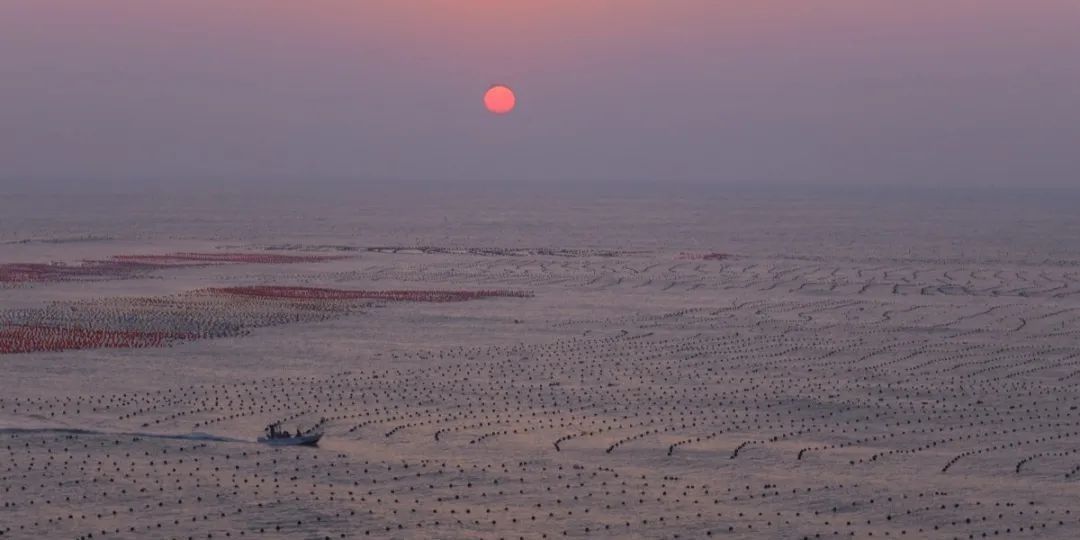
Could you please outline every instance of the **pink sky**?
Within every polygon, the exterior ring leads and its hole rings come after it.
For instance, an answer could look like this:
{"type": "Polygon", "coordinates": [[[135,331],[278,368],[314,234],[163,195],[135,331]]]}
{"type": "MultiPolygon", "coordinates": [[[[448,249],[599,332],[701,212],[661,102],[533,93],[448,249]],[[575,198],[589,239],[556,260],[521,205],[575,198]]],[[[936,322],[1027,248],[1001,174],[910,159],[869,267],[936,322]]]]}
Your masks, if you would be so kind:
{"type": "Polygon", "coordinates": [[[329,0],[234,2],[211,0],[4,0],[0,5],[0,155],[7,186],[31,177],[140,178],[225,178],[294,177],[529,180],[598,179],[871,183],[1080,184],[1075,146],[1080,136],[1080,6],[1075,0],[752,0],[329,0]],[[518,91],[519,109],[507,117],[485,114],[480,96],[493,83],[507,83],[518,91]]]}

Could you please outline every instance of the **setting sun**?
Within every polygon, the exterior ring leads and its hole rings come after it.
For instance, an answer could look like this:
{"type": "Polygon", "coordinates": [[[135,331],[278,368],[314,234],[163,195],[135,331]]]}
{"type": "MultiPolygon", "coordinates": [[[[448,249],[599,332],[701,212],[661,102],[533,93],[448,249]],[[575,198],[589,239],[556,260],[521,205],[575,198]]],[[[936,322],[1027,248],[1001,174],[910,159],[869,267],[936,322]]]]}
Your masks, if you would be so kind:
{"type": "Polygon", "coordinates": [[[516,107],[516,96],[512,89],[504,85],[493,85],[487,91],[484,96],[484,102],[486,107],[490,112],[501,115],[511,112],[516,107]]]}

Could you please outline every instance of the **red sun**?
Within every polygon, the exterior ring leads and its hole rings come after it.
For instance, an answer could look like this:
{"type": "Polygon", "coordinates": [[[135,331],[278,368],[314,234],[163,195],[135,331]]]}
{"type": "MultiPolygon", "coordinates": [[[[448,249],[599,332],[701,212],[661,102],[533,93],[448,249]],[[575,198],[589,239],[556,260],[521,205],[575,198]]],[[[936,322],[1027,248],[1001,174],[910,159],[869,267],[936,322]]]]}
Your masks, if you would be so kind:
{"type": "Polygon", "coordinates": [[[484,103],[486,107],[490,112],[501,115],[507,114],[515,108],[516,104],[516,97],[512,89],[504,85],[493,85],[487,91],[484,96],[484,103]]]}

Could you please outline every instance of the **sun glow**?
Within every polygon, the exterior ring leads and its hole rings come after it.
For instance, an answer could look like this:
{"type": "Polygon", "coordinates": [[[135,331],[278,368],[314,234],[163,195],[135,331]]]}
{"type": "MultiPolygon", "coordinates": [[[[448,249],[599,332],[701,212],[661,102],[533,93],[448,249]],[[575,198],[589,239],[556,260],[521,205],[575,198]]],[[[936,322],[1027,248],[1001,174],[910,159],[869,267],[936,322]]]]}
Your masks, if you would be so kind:
{"type": "Polygon", "coordinates": [[[487,91],[484,96],[484,103],[486,108],[491,112],[500,115],[508,114],[516,107],[516,96],[512,89],[504,85],[493,85],[487,91]]]}

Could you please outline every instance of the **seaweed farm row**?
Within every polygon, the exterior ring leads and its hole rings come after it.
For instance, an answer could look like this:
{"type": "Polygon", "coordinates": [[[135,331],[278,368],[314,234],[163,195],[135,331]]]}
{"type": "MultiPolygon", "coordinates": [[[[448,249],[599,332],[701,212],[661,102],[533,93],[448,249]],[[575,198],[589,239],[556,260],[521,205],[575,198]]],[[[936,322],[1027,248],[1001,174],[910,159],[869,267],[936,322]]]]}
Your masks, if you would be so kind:
{"type": "Polygon", "coordinates": [[[128,279],[144,276],[152,272],[169,268],[229,264],[277,264],[314,263],[342,259],[342,256],[269,254],[259,253],[198,253],[183,252],[161,255],[119,255],[103,260],[86,260],[76,264],[60,263],[14,263],[0,264],[0,282],[9,284],[128,279]]]}
{"type": "Polygon", "coordinates": [[[512,290],[351,290],[301,287],[251,286],[203,289],[169,296],[116,298],[54,303],[42,308],[0,311],[0,354],[43,352],[86,349],[160,347],[183,341],[240,336],[255,328],[330,319],[357,312],[376,302],[422,302],[435,303],[458,302],[498,297],[511,298],[528,298],[532,293],[512,290]]]}
{"type": "MultiPolygon", "coordinates": [[[[1073,539],[1080,525],[1077,507],[1080,422],[1077,343],[1062,339],[1049,346],[999,318],[1026,316],[1038,327],[1064,315],[1051,308],[1009,304],[988,314],[945,306],[904,317],[893,303],[826,301],[807,297],[665,311],[620,313],[558,324],[560,338],[504,343],[407,345],[385,358],[365,352],[354,362],[296,375],[234,369],[229,378],[117,391],[78,388],[56,395],[0,396],[0,417],[48,429],[0,431],[0,481],[12,487],[0,508],[0,526],[18,538],[264,538],[752,538],[1073,539]],[[251,441],[267,423],[326,431],[321,448],[269,447],[251,441]]],[[[509,302],[491,308],[522,310],[509,302]]]]}

